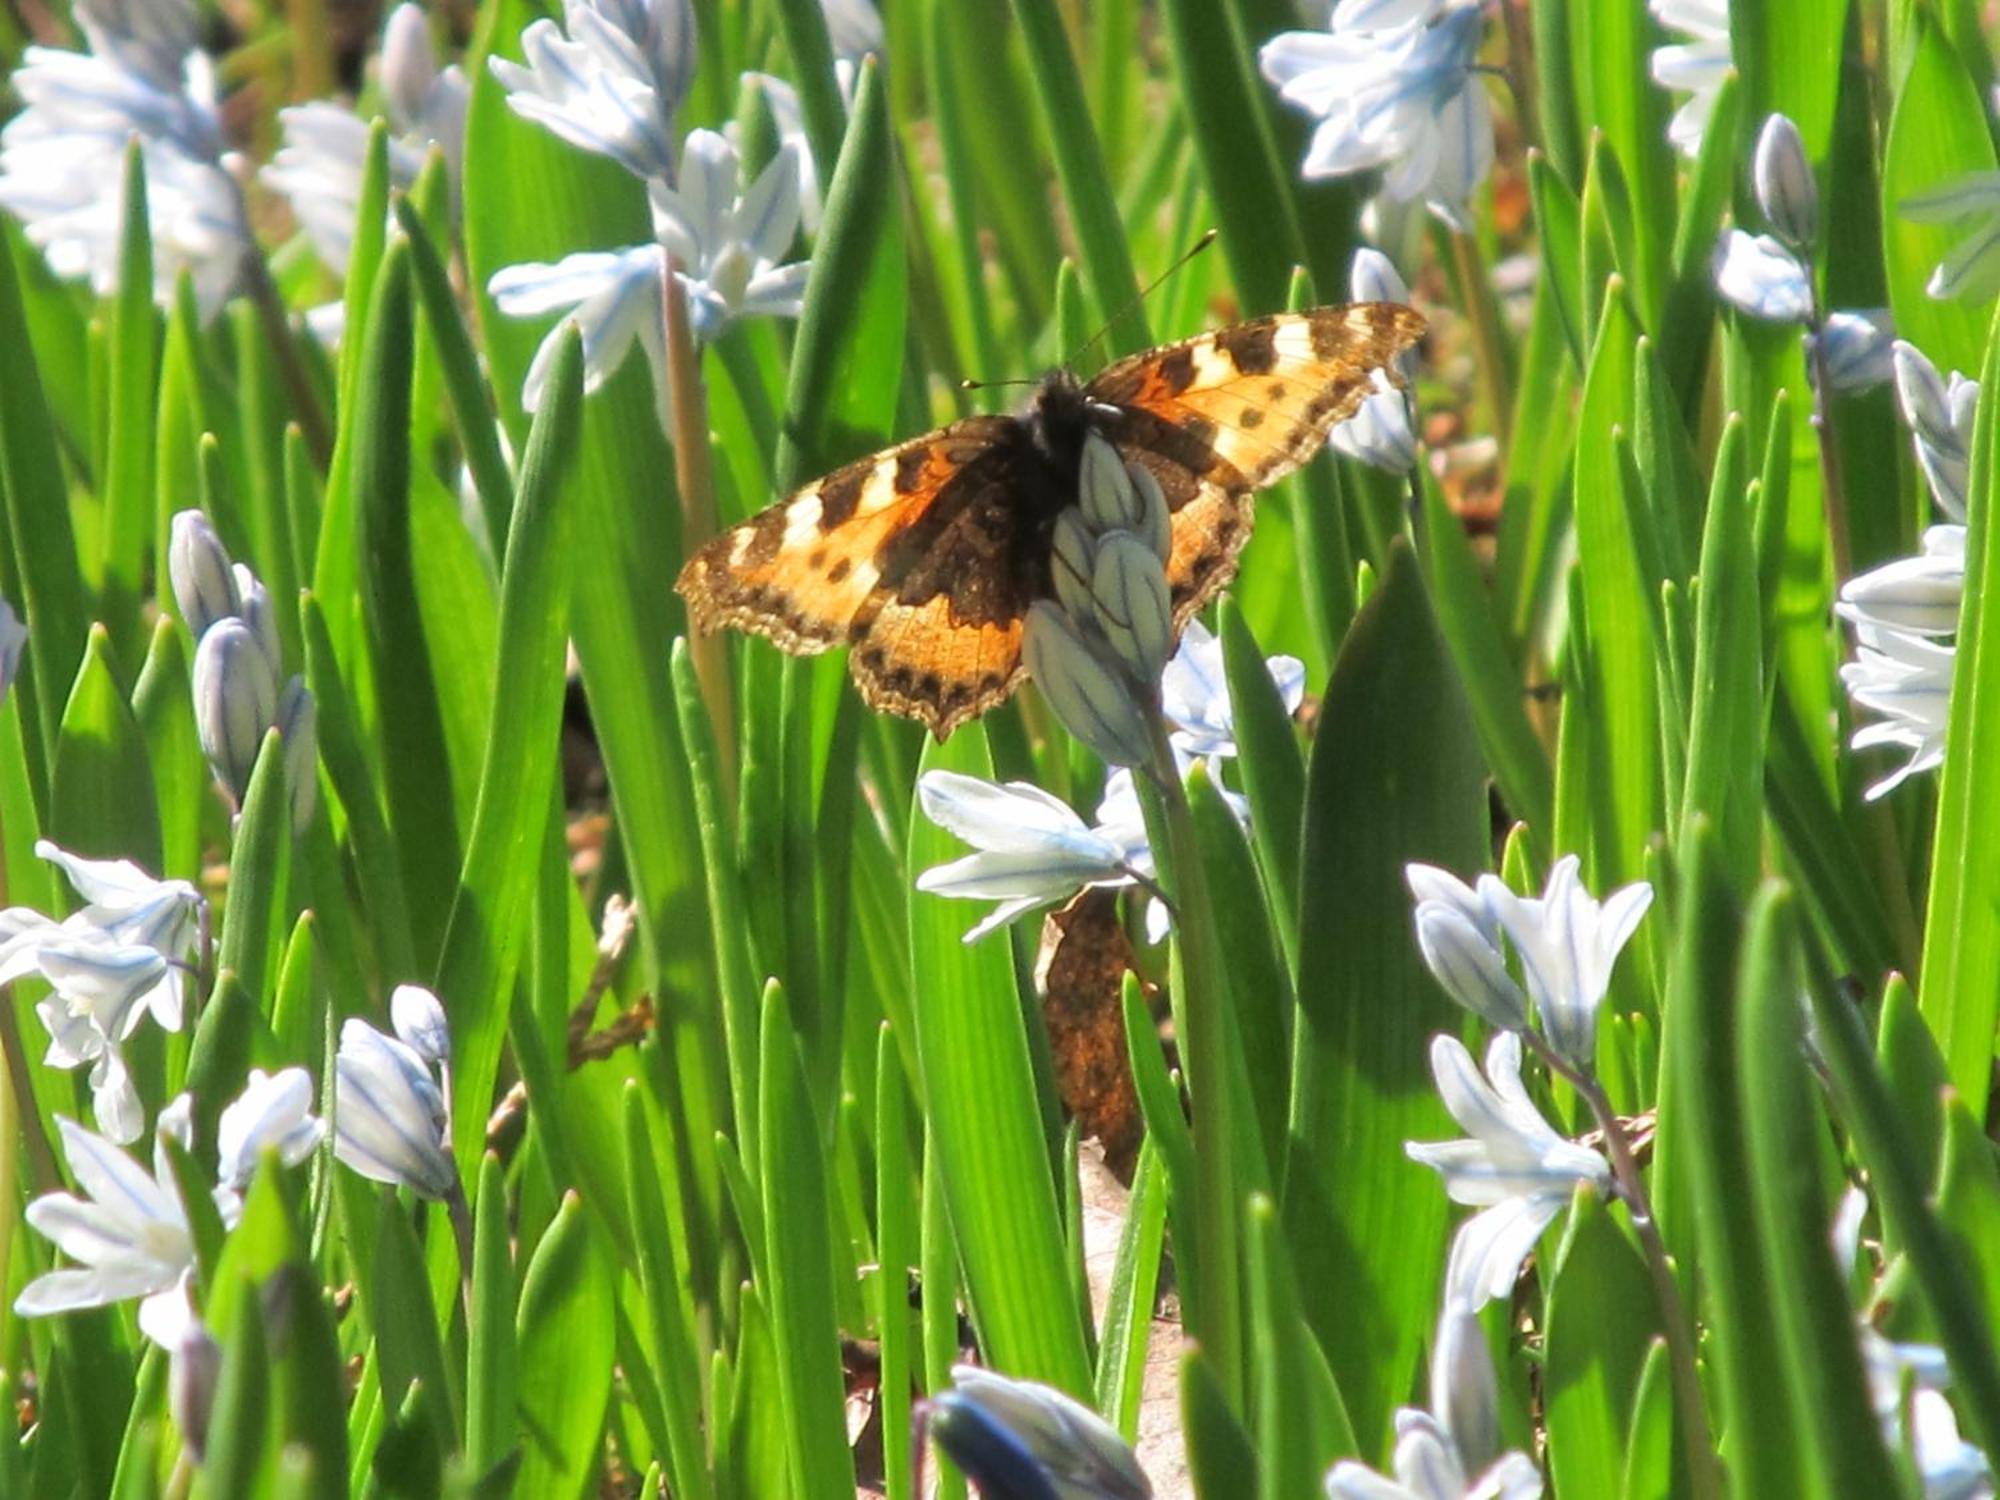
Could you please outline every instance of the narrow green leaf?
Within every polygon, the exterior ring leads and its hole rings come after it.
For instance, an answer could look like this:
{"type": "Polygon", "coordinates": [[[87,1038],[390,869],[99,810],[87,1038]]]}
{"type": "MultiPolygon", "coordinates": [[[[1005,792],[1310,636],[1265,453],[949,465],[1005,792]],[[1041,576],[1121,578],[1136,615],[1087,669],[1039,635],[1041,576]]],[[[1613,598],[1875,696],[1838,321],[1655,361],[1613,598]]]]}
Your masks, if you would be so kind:
{"type": "MultiPolygon", "coordinates": [[[[1085,1396],[1090,1390],[1089,1367],[1068,1284],[1053,1172],[1012,964],[1004,941],[960,942],[968,917],[962,904],[912,889],[908,910],[924,1109],[982,1343],[996,1367],[1085,1396]]],[[[975,725],[924,749],[923,768],[992,775],[984,733],[975,725]]],[[[910,818],[908,866],[912,874],[959,857],[963,846],[917,811],[910,818]]]]}
{"type": "Polygon", "coordinates": [[[1741,1211],[1755,1192],[1743,1136],[1737,1045],[1740,899],[1730,888],[1714,829],[1698,818],[1689,827],[1680,852],[1682,876],[1675,913],[1678,929],[1664,1010],[1663,1077],[1655,1183],[1661,1227],[1679,1264],[1699,1263],[1710,1308],[1710,1331],[1722,1392],[1722,1428],[1740,1436],[1731,1467],[1756,1493],[1799,1494],[1805,1462],[1793,1410],[1770,1402],[1770,1392],[1782,1387],[1778,1330],[1752,1216],[1741,1211]]]}
{"type": "Polygon", "coordinates": [[[766,988],[761,1029],[760,1091],[764,1214],[769,1240],[771,1310],[793,1477],[792,1494],[844,1500],[853,1493],[853,1468],[842,1423],[843,1389],[822,1145],[782,989],[774,984],[766,988]]]}
{"type": "Polygon", "coordinates": [[[144,738],[114,676],[109,634],[101,625],[90,628],[87,651],[74,685],[66,694],[55,751],[48,836],[68,851],[91,857],[132,859],[150,872],[161,867],[159,824],[153,784],[144,738]]]}
{"type": "Polygon", "coordinates": [[[1083,277],[1101,316],[1108,318],[1110,349],[1122,353],[1152,343],[1115,197],[1061,15],[1055,0],[1013,0],[1013,13],[1026,43],[1032,76],[1052,147],[1056,170],[1080,252],[1083,277]]]}
{"type": "Polygon", "coordinates": [[[640,1285],[645,1299],[647,1347],[665,1415],[672,1494],[694,1500],[714,1493],[702,1443],[701,1373],[697,1345],[688,1324],[661,1192],[661,1175],[638,1089],[630,1084],[623,1093],[627,1205],[634,1232],[640,1285]]]}
{"type": "Polygon", "coordinates": [[[913,1128],[896,1040],[886,1023],[877,1035],[875,1135],[877,1180],[875,1233],[878,1263],[874,1312],[881,1355],[880,1410],[882,1429],[885,1500],[915,1500],[915,1477],[911,1460],[913,1348],[909,1291],[919,1255],[918,1214],[912,1148],[913,1128]]]}
{"type": "Polygon", "coordinates": [[[201,857],[201,817],[209,790],[210,773],[201,750],[192,707],[190,674],[185,635],[171,618],[163,616],[155,621],[151,644],[133,691],[132,709],[144,740],[161,826],[162,876],[193,880],[199,876],[201,857]]]}
{"type": "MultiPolygon", "coordinates": [[[[1841,1267],[1834,1262],[1829,1233],[1833,1212],[1823,1186],[1822,1164],[1827,1147],[1819,1099],[1807,1064],[1792,902],[1782,888],[1766,885],[1751,909],[1739,976],[1735,1064],[1765,1280],[1777,1316],[1778,1352],[1796,1430],[1803,1435],[1806,1464],[1823,1494],[1894,1493],[1897,1487],[1876,1423],[1841,1267]]],[[[1773,1403],[1769,1388],[1761,1392],[1759,1426],[1773,1403]]]]}
{"type": "Polygon", "coordinates": [[[230,894],[219,935],[218,963],[234,971],[261,1008],[274,991],[277,967],[289,915],[287,890],[291,861],[292,810],[286,775],[284,743],[274,728],[266,732],[245,797],[232,846],[230,894]]]}
{"type": "Polygon", "coordinates": [[[1295,730],[1262,651],[1232,599],[1225,594],[1220,605],[1219,632],[1237,736],[1244,790],[1259,813],[1250,826],[1268,889],[1270,906],[1289,961],[1296,959],[1301,851],[1297,835],[1305,792],[1305,770],[1295,730]]]}
{"type": "MultiPolygon", "coordinates": [[[[267,1478],[266,1469],[275,1456],[267,1447],[268,1355],[262,1319],[256,1316],[237,1316],[225,1349],[209,1427],[209,1442],[201,1475],[204,1495],[219,1497],[256,1494],[267,1478]]],[[[245,1297],[254,1301],[255,1287],[245,1287],[245,1297]]]]}
{"type": "Polygon", "coordinates": [[[1268,1198],[1255,1197],[1245,1218],[1247,1275],[1251,1301],[1253,1404],[1257,1419],[1259,1493],[1268,1500],[1311,1493],[1335,1461],[1362,1455],[1339,1391],[1298,1299],[1275,1206],[1268,1198]]]}
{"type": "MultiPolygon", "coordinates": [[[[432,1395],[423,1405],[430,1445],[440,1459],[459,1447],[447,1391],[452,1390],[423,1256],[406,1209],[388,1193],[380,1191],[371,1285],[365,1308],[375,1335],[384,1399],[401,1408],[414,1382],[432,1395]]],[[[587,1386],[590,1367],[578,1360],[565,1366],[562,1379],[578,1387],[587,1386]]],[[[531,1415],[542,1416],[523,1390],[523,1404],[531,1415]]],[[[524,1358],[523,1369],[533,1370],[535,1361],[524,1358]]],[[[523,1324],[529,1305],[523,1293],[523,1324]]],[[[548,1240],[537,1251],[537,1265],[548,1240]]]]}
{"type": "Polygon", "coordinates": [[[475,1214],[471,1309],[468,1322],[466,1458],[476,1476],[489,1474],[506,1461],[517,1445],[515,1414],[516,1365],[515,1326],[515,1272],[511,1253],[505,1178],[498,1157],[489,1152],[482,1158],[474,1206],[475,1214]]]}
{"type": "Polygon", "coordinates": [[[124,156],[118,287],[110,309],[108,340],[108,428],[101,489],[104,505],[102,611],[129,663],[141,649],[138,613],[154,525],[153,496],[155,389],[158,325],[153,303],[154,272],[144,162],[136,139],[128,143],[124,156]]]}
{"type": "MultiPolygon", "coordinates": [[[[2000,1017],[2000,911],[1990,894],[2000,887],[2000,843],[1988,835],[2000,813],[2000,590],[1988,582],[2000,578],[2000,526],[1994,525],[2000,488],[2000,402],[1986,402],[1977,413],[1968,494],[1969,522],[1965,580],[1951,688],[1951,720],[1940,778],[1919,994],[1921,1006],[1945,1056],[1951,1081],[1964,1097],[1984,1100],[1989,1086],[1996,1022],[2000,1017]]],[[[2000,389],[2000,336],[1989,337],[1981,378],[1983,388],[2000,389]]]]}
{"type": "Polygon", "coordinates": [[[582,403],[580,342],[572,330],[562,339],[524,459],[503,574],[495,692],[477,803],[437,970],[437,989],[452,1005],[455,1055],[455,1147],[463,1174],[470,1172],[484,1141],[483,1112],[491,1096],[506,1026],[507,1003],[548,828],[550,799],[555,794],[573,565],[569,545],[569,491],[582,403]]]}

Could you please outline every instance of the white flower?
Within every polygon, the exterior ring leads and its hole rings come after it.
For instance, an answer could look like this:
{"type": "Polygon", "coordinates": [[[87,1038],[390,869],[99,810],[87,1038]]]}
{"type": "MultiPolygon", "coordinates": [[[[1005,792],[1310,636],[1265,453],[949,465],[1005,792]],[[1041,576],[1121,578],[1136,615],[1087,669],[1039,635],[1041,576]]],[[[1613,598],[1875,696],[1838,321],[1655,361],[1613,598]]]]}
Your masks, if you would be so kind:
{"type": "Polygon", "coordinates": [[[1964,583],[1966,527],[1956,524],[1942,524],[1926,529],[1920,555],[1890,562],[1854,578],[1844,585],[1835,612],[1858,625],[1931,637],[1954,635],[1958,628],[1964,583]]]}
{"type": "Polygon", "coordinates": [[[426,1197],[442,1200],[460,1189],[458,1175],[445,1138],[445,1102],[429,1069],[414,1050],[355,1017],[344,1022],[336,1059],[335,1154],[347,1166],[372,1180],[406,1186],[426,1197]]]}
{"type": "MultiPolygon", "coordinates": [[[[503,268],[490,278],[488,288],[502,314],[525,319],[564,309],[581,337],[585,393],[598,389],[619,367],[636,337],[649,359],[657,392],[664,401],[667,385],[662,326],[661,291],[664,257],[660,246],[649,244],[618,251],[575,253],[554,264],[525,263],[503,268]]],[[[522,406],[532,414],[542,400],[563,324],[559,323],[541,343],[523,383],[522,406]]]]}
{"type": "Polygon", "coordinates": [[[1987,300],[2000,290],[2000,171],[1986,170],[1959,177],[1904,200],[1897,206],[1904,217],[1919,222],[1954,222],[1965,219],[1979,219],[1972,232],[1954,246],[1933,273],[1926,286],[1927,295],[1935,299],[1987,300]]]}
{"type": "Polygon", "coordinates": [[[1739,229],[1730,230],[1718,246],[1713,259],[1713,273],[1719,294],[1742,312],[1767,321],[1804,322],[1811,318],[1814,307],[1813,287],[1807,269],[1779,241],[1768,235],[1750,235],[1739,229]]]}
{"type": "Polygon", "coordinates": [[[1097,1413],[1059,1390],[1034,1382],[1012,1379],[964,1363],[952,1367],[952,1385],[929,1400],[927,1429],[930,1437],[986,1495],[1044,1495],[1054,1500],[1151,1500],[1152,1487],[1125,1441],[1097,1413]]]}
{"type": "Polygon", "coordinates": [[[240,1190],[247,1187],[266,1151],[275,1153],[283,1166],[294,1166],[308,1157],[323,1137],[323,1123],[310,1112],[314,1094],[311,1077],[303,1067],[288,1067],[271,1076],[251,1068],[242,1094],[220,1113],[217,1137],[219,1176],[225,1186],[240,1190]]]}
{"type": "Polygon", "coordinates": [[[1954,369],[1947,382],[1916,346],[1897,340],[1891,351],[1902,411],[1911,428],[1917,456],[1936,504],[1954,521],[1965,520],[1971,442],[1980,386],[1954,369]]]}
{"type": "Polygon", "coordinates": [[[1601,905],[1580,885],[1578,857],[1568,854],[1555,863],[1540,901],[1519,897],[1498,880],[1481,880],[1481,893],[1516,951],[1543,1033],[1560,1056],[1586,1074],[1594,1071],[1596,1018],[1618,955],[1649,908],[1653,893],[1650,884],[1639,881],[1611,893],[1601,905]]]}
{"type": "Polygon", "coordinates": [[[1509,1293],[1529,1252],[1580,1184],[1606,1185],[1611,1175],[1601,1154],[1556,1135],[1528,1098],[1520,1080],[1521,1042],[1516,1032],[1502,1031],[1489,1044],[1483,1078],[1462,1043],[1450,1036],[1435,1036],[1430,1050],[1433,1075],[1448,1112],[1472,1138],[1444,1143],[1406,1143],[1409,1157],[1440,1172],[1450,1199],[1482,1209],[1460,1227],[1453,1241],[1446,1275],[1447,1297],[1473,1307],[1509,1293]]]}
{"type": "Polygon", "coordinates": [[[641,179],[671,180],[675,162],[670,121],[679,98],[662,96],[660,60],[644,50],[626,27],[646,7],[612,3],[601,7],[588,0],[565,0],[565,30],[546,18],[532,22],[520,35],[526,66],[496,56],[488,59],[488,68],[508,91],[508,107],[573,145],[615,160],[641,179]]]}
{"type": "Polygon", "coordinates": [[[182,50],[173,6],[162,12],[159,27],[121,34],[104,25],[137,19],[100,5],[85,28],[108,49],[96,56],[31,46],[10,82],[27,106],[0,131],[0,206],[16,214],[59,277],[87,277],[101,295],[116,289],[122,236],[124,156],[128,141],[137,139],[145,170],[156,301],[169,306],[183,271],[191,277],[202,316],[214,314],[237,284],[244,257],[254,249],[235,182],[228,173],[216,103],[213,65],[203,52],[182,50]]]}
{"type": "Polygon", "coordinates": [[[650,188],[656,232],[676,264],[677,276],[687,296],[692,330],[698,339],[713,339],[735,318],[762,315],[795,317],[800,312],[810,263],[779,264],[797,234],[800,221],[800,172],[796,153],[782,146],[746,191],[738,196],[739,160],[734,146],[714,131],[695,130],[684,143],[679,182],[673,186],[657,181],[650,188]]]}
{"type": "MultiPolygon", "coordinates": [[[[360,203],[371,124],[346,107],[326,100],[279,110],[284,143],[262,176],[265,183],[286,196],[322,263],[337,276],[346,275],[360,203]]],[[[387,147],[390,187],[405,190],[414,183],[433,144],[442,150],[453,181],[457,181],[471,86],[457,65],[439,69],[422,8],[405,1],[390,14],[384,28],[380,67],[383,103],[391,134],[387,147]]]]}
{"type": "MultiPolygon", "coordinates": [[[[56,1119],[70,1171],[85,1197],[57,1191],[35,1200],[26,1211],[27,1222],[79,1264],[50,1271],[28,1283],[13,1306],[24,1317],[105,1306],[134,1297],[144,1298],[139,1315],[140,1327],[151,1336],[180,1329],[186,1318],[182,1276],[193,1267],[193,1247],[185,1211],[164,1147],[155,1139],[155,1169],[150,1175],[127,1153],[101,1136],[60,1115],[56,1119]]],[[[162,1113],[160,1134],[177,1133],[186,1127],[184,1111],[162,1113]]]]}
{"type": "Polygon", "coordinates": [[[400,984],[393,990],[390,1003],[392,1025],[398,1037],[428,1064],[447,1064],[452,1053],[448,1022],[441,1003],[435,993],[425,987],[413,984],[400,984]]]}
{"type": "Polygon", "coordinates": [[[85,34],[92,54],[115,61],[125,70],[168,90],[178,87],[187,55],[197,46],[198,19],[193,0],[78,0],[72,15],[85,34]]]}
{"type": "Polygon", "coordinates": [[[1542,1491],[1541,1475],[1526,1455],[1516,1452],[1498,1456],[1497,1381],[1485,1335],[1471,1309],[1448,1298],[1441,1311],[1430,1361],[1430,1412],[1404,1407],[1396,1413],[1397,1442],[1393,1460],[1394,1480],[1385,1479],[1354,1460],[1342,1460],[1328,1474],[1324,1490],[1330,1500],[1533,1500],[1542,1491]]]}
{"type": "Polygon", "coordinates": [[[1887,1444],[1893,1450],[1903,1449],[1904,1389],[1906,1377],[1912,1385],[1907,1405],[1912,1449],[1925,1500],[1991,1500],[1996,1488],[1986,1454],[1960,1436],[1953,1410],[1942,1391],[1949,1383],[1950,1371],[1942,1349],[1929,1345],[1891,1342],[1865,1322],[1860,1327],[1862,1354],[1872,1402],[1887,1444]]]}
{"type": "Polygon", "coordinates": [[[1911,752],[1908,762],[1866,790],[1868,801],[1884,796],[1909,777],[1938,767],[1943,760],[1955,647],[1866,623],[1856,627],[1857,659],[1840,667],[1841,679],[1855,705],[1886,716],[1856,732],[1849,744],[1856,750],[1889,744],[1911,752]]]}
{"type": "Polygon", "coordinates": [[[1455,1001],[1510,1031],[1527,1025],[1526,999],[1531,997],[1544,1035],[1562,1058],[1586,1074],[1594,1071],[1596,1019],[1617,957],[1649,907],[1653,893],[1649,883],[1638,882],[1615,891],[1601,905],[1580,885],[1578,857],[1568,854],[1555,863],[1540,899],[1519,897],[1493,874],[1482,874],[1471,888],[1446,871],[1419,863],[1406,866],[1406,878],[1417,901],[1415,920],[1420,949],[1435,977],[1455,1001]],[[1500,941],[1503,934],[1511,942],[1527,982],[1526,998],[1506,970],[1500,941]]]}
{"type": "Polygon", "coordinates": [[[1001,905],[964,935],[969,944],[1038,907],[1067,899],[1084,886],[1119,886],[1133,881],[1127,849],[1103,829],[1090,829],[1067,804],[1027,782],[998,784],[948,771],[929,771],[918,779],[919,802],[929,819],[974,847],[978,852],[920,873],[915,888],[951,898],[1001,901],[1001,905]]]}
{"type": "Polygon", "coordinates": [[[1685,156],[1697,155],[1721,88],[1732,68],[1727,0],[1650,0],[1649,9],[1664,27],[1689,35],[1689,42],[1660,47],[1653,53],[1651,69],[1653,80],[1664,88],[1690,93],[1669,123],[1669,139],[1685,156]]]}
{"type": "MultiPolygon", "coordinates": [[[[1186,755],[1232,757],[1238,754],[1234,716],[1220,642],[1199,620],[1189,620],[1178,649],[1161,676],[1161,710],[1174,727],[1169,737],[1176,750],[1186,755]]],[[[1305,671],[1303,661],[1285,654],[1268,658],[1266,665],[1288,714],[1296,713],[1304,697],[1305,671]]]]}
{"type": "Polygon", "coordinates": [[[1370,372],[1374,391],[1363,400],[1353,416],[1336,425],[1329,435],[1329,442],[1342,455],[1388,472],[1407,474],[1417,461],[1416,439],[1410,423],[1408,397],[1380,369],[1370,372]]]}
{"type": "Polygon", "coordinates": [[[182,881],[154,881],[129,862],[79,859],[45,840],[37,843],[36,854],[61,866],[88,905],[60,923],[25,907],[0,911],[0,984],[35,973],[49,982],[54,992],[35,1006],[51,1037],[44,1061],[64,1070],[89,1065],[95,1117],[100,1128],[121,1145],[137,1139],[143,1127],[143,1110],[120,1050],[148,1013],[166,1030],[179,1030],[184,1012],[184,963],[199,938],[204,903],[193,887],[182,881]]]}
{"type": "Polygon", "coordinates": [[[1494,147],[1489,101],[1475,71],[1483,24],[1481,7],[1452,0],[1380,0],[1370,4],[1345,4],[1335,8],[1328,32],[1286,32],[1266,43],[1258,54],[1263,74],[1289,103],[1320,119],[1301,169],[1307,180],[1338,176],[1376,167],[1385,168],[1384,191],[1395,201],[1422,199],[1451,225],[1463,229],[1468,201],[1491,167],[1494,147]]]}

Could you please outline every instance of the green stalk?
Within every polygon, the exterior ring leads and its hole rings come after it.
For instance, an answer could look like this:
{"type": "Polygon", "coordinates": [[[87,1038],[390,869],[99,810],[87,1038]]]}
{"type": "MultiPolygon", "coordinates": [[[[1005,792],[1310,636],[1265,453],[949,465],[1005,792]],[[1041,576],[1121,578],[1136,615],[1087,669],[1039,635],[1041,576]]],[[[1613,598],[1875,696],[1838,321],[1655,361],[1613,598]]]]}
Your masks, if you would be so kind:
{"type": "Polygon", "coordinates": [[[1173,989],[1175,1021],[1193,1099],[1198,1294],[1189,1303],[1189,1332],[1198,1341],[1233,1411],[1244,1411],[1247,1392],[1243,1313],[1236,1144],[1230,1138],[1230,1095],[1235,1077],[1227,1012],[1228,979],[1191,812],[1157,705],[1149,710],[1154,755],[1138,782],[1154,847],[1168,856],[1161,866],[1171,892],[1178,971],[1173,989]]]}
{"type": "MultiPolygon", "coordinates": [[[[673,447],[677,486],[682,512],[682,553],[685,558],[719,530],[704,382],[699,350],[693,338],[685,299],[671,256],[663,268],[663,320],[668,381],[663,418],[673,447]]],[[[733,695],[726,647],[720,635],[690,630],[689,645],[702,696],[713,725],[724,793],[733,801],[737,768],[733,695]]]]}
{"type": "Polygon", "coordinates": [[[1487,269],[1475,239],[1471,235],[1453,230],[1450,237],[1459,289],[1473,333],[1476,366],[1493,433],[1499,437],[1503,448],[1499,464],[1504,471],[1506,464],[1506,447],[1511,435],[1514,401],[1512,382],[1504,334],[1487,269]]]}

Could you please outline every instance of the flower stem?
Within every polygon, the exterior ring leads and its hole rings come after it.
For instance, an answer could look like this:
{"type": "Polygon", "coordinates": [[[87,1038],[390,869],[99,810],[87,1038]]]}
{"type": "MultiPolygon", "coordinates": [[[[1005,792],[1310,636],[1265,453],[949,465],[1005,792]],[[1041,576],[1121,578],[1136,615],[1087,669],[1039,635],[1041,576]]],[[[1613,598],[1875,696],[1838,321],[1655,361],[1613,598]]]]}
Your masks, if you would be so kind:
{"type": "Polygon", "coordinates": [[[1671,1379],[1689,1470],[1691,1492],[1698,1500],[1719,1500],[1722,1490],[1718,1458],[1703,1399],[1694,1342],[1694,1325],[1686,1309],[1625,1129],[1597,1078],[1569,1065],[1542,1036],[1530,1029],[1518,1033],[1550,1070],[1570,1083],[1588,1106],[1605,1141],[1617,1194],[1625,1203],[1651,1277],[1668,1348],[1671,1379]]]}
{"type": "MultiPolygon", "coordinates": [[[[332,441],[328,424],[293,337],[286,308],[261,252],[253,247],[243,254],[245,286],[285,385],[302,436],[315,463],[323,470],[331,461],[332,441]]],[[[349,337],[359,337],[359,330],[349,330],[349,337]]]]}
{"type": "Polygon", "coordinates": [[[473,1310],[474,1233],[470,1207],[461,1182],[455,1182],[443,1202],[452,1226],[460,1263],[460,1287],[464,1312],[470,1326],[473,1310]]]}
{"type": "MultiPolygon", "coordinates": [[[[0,1051],[5,1053],[5,1078],[0,1080],[0,1124],[4,1124],[7,1113],[13,1112],[26,1145],[33,1187],[38,1195],[59,1189],[61,1181],[33,1094],[12,986],[0,986],[0,1051]]],[[[0,1143],[11,1138],[11,1134],[0,1134],[0,1143]]],[[[0,1146],[0,1155],[9,1154],[0,1146]]]]}
{"type": "Polygon", "coordinates": [[[1229,1101],[1240,1059],[1232,1066],[1225,968],[1190,808],[1157,706],[1148,711],[1154,755],[1137,780],[1156,847],[1168,856],[1158,864],[1171,890],[1178,983],[1173,986],[1175,1023],[1190,1084],[1196,1174],[1194,1295],[1189,1302],[1189,1330],[1200,1342],[1234,1408],[1242,1411],[1246,1393],[1242,1316],[1239,1195],[1262,1185],[1238,1182],[1239,1143],[1231,1141],[1229,1101]]]}
{"type": "Polygon", "coordinates": [[[1473,337],[1476,365],[1492,428],[1501,449],[1499,467],[1504,473],[1511,430],[1514,400],[1504,335],[1489,275],[1475,239],[1469,234],[1455,229],[1449,232],[1459,285],[1473,337]]]}
{"type": "MultiPolygon", "coordinates": [[[[668,375],[665,414],[674,453],[677,486],[682,512],[682,552],[685,557],[718,532],[719,527],[700,354],[692,336],[686,301],[672,257],[665,258],[662,273],[664,348],[668,375]]],[[[734,806],[737,767],[732,685],[725,645],[719,636],[690,629],[689,648],[699,687],[714,729],[720,772],[728,806],[734,806]]]]}

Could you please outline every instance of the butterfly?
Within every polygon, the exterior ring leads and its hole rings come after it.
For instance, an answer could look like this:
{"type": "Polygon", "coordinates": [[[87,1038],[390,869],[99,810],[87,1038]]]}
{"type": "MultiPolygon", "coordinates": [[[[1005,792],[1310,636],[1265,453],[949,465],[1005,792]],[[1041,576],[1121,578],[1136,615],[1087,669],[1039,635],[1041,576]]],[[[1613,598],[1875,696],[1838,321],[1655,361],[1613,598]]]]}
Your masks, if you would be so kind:
{"type": "Polygon", "coordinates": [[[1024,618],[1035,599],[1054,596],[1052,535],[1058,514],[1077,501],[1083,444],[1093,430],[1158,480],[1172,516],[1167,570],[1176,632],[1229,581],[1251,529],[1254,492],[1304,464],[1375,388],[1372,377],[1425,332],[1423,316],[1401,303],[1363,303],[1261,317],[1125,357],[1084,382],[1060,368],[1042,379],[1024,414],[971,416],[847,464],[709,541],[688,560],[676,583],[698,631],[743,628],[796,655],[848,646],[850,674],[868,706],[923,721],[938,737],[1006,700],[1025,676],[1021,647],[1024,618]]]}

